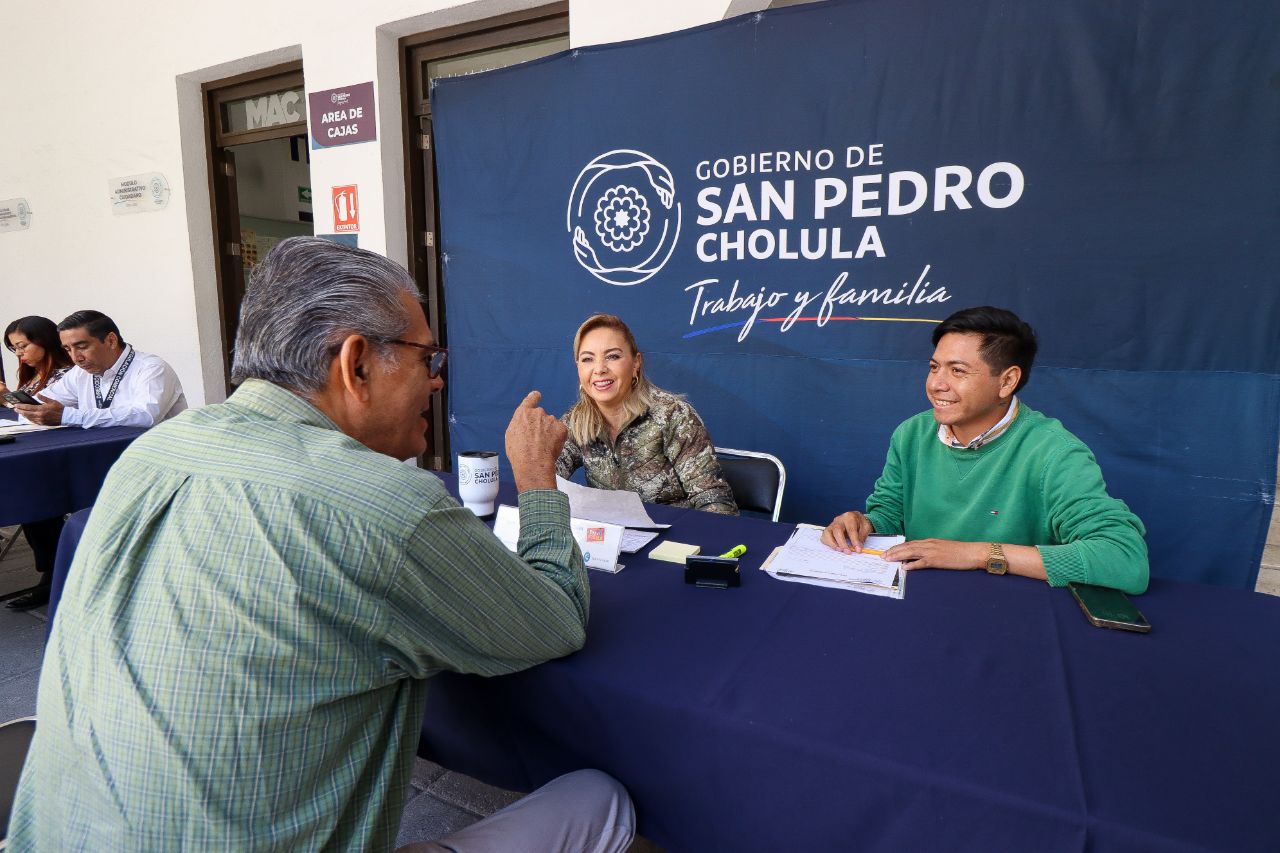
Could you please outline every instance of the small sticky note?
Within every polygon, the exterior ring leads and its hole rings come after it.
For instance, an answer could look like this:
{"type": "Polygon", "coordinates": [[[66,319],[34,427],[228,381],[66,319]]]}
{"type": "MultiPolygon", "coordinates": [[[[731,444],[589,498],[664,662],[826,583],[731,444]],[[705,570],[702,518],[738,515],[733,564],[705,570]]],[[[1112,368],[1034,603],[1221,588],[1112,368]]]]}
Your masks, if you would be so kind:
{"type": "Polygon", "coordinates": [[[649,552],[648,556],[652,559],[684,564],[686,556],[699,555],[701,548],[697,545],[692,545],[668,540],[661,543],[649,552]]]}

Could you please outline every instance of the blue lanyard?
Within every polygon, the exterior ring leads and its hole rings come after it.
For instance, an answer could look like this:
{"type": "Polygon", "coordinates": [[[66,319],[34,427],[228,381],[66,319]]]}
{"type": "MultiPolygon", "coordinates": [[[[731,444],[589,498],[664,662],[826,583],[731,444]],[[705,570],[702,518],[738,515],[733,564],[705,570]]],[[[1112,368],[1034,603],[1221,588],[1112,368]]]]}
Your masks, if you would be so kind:
{"type": "Polygon", "coordinates": [[[99,375],[93,375],[93,384],[97,409],[109,408],[116,394],[123,377],[134,359],[137,350],[131,350],[113,380],[105,400],[101,394],[101,384],[99,375]]]}

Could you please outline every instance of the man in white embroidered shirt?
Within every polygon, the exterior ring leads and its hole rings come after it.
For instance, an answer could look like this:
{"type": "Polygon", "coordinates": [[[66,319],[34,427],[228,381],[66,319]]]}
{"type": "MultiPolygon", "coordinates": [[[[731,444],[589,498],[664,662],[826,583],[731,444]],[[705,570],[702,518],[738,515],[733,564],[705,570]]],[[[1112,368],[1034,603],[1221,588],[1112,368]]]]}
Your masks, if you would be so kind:
{"type": "Polygon", "coordinates": [[[99,311],[86,310],[73,313],[57,325],[61,341],[77,367],[38,394],[40,405],[15,405],[16,412],[36,424],[78,426],[85,428],[118,426],[150,427],[185,410],[187,405],[178,377],[169,365],[157,356],[138,351],[124,341],[115,322],[99,311]]]}

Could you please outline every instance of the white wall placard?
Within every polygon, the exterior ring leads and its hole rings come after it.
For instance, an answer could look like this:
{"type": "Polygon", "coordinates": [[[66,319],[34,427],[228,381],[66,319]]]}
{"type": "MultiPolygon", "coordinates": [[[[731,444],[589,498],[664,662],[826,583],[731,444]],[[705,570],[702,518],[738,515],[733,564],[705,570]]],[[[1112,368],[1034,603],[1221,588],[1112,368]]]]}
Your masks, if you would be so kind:
{"type": "Polygon", "coordinates": [[[113,215],[125,215],[155,211],[167,207],[171,192],[168,182],[162,173],[152,172],[109,179],[108,186],[113,215]]]}
{"type": "Polygon", "coordinates": [[[26,198],[13,198],[0,201],[0,232],[25,230],[30,227],[32,219],[32,212],[26,198]]]}

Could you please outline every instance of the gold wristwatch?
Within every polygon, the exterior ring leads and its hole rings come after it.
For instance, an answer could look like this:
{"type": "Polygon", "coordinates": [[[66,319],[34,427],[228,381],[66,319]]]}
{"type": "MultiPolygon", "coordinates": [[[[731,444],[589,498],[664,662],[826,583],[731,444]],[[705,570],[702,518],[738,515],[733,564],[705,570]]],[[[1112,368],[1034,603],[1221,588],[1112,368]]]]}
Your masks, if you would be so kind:
{"type": "Polygon", "coordinates": [[[1001,575],[1006,574],[1008,567],[1008,563],[1003,551],[1002,545],[998,543],[990,543],[990,551],[985,565],[987,573],[1001,575]]]}

